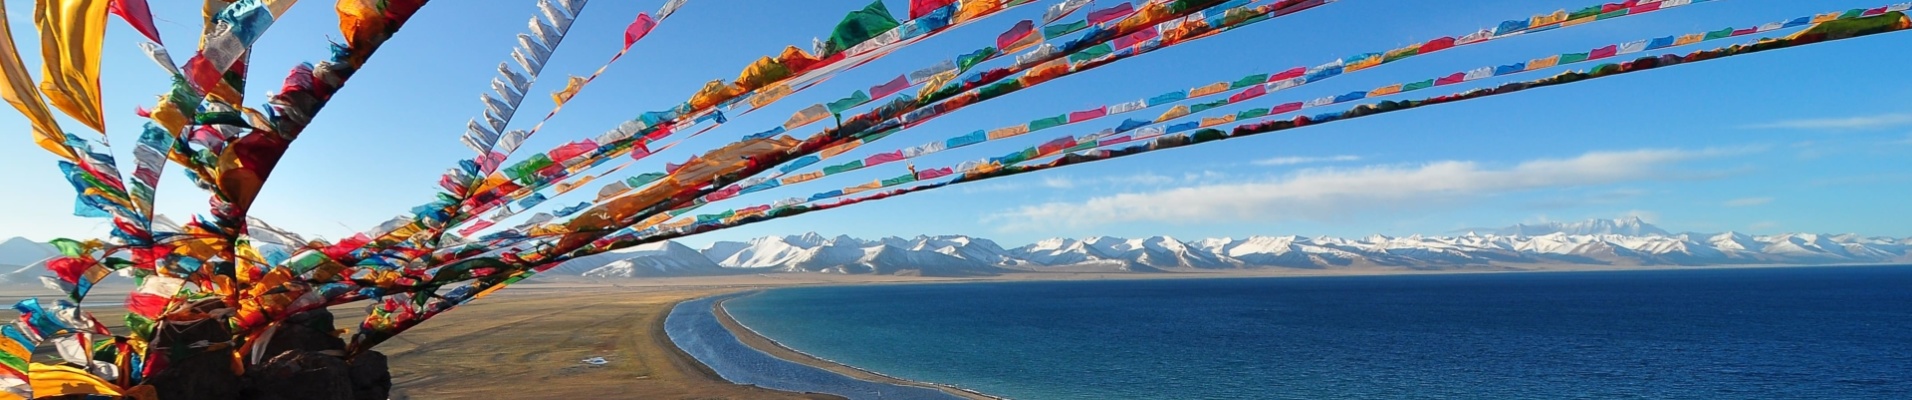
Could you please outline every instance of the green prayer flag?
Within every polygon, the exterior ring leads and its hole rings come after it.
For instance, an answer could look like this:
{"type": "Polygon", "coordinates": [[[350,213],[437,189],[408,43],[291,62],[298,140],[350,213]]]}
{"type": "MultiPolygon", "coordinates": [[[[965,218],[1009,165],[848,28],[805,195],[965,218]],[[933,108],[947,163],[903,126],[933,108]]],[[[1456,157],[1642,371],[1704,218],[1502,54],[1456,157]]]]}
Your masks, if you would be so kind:
{"type": "Polygon", "coordinates": [[[1705,36],[1704,40],[1713,40],[1726,38],[1731,36],[1734,30],[1733,28],[1727,28],[1717,31],[1708,32],[1705,36]]]}
{"type": "Polygon", "coordinates": [[[625,180],[625,183],[632,188],[640,188],[666,177],[666,174],[653,172],[630,177],[625,180]]]}
{"type": "Polygon", "coordinates": [[[1091,60],[1113,53],[1114,49],[1109,43],[1102,43],[1069,55],[1069,60],[1073,63],[1085,62],[1091,60]]]}
{"type": "Polygon", "coordinates": [[[1574,12],[1569,15],[1569,20],[1576,20],[1589,17],[1595,17],[1601,14],[1601,6],[1590,6],[1574,12]]]}
{"type": "Polygon", "coordinates": [[[1054,117],[1039,119],[1032,121],[1028,124],[1028,129],[1032,132],[1064,125],[1068,123],[1068,116],[1065,114],[1054,117]]]}
{"type": "Polygon", "coordinates": [[[837,174],[863,168],[863,160],[858,160],[847,163],[833,166],[826,167],[822,170],[826,176],[837,174]]]}
{"type": "Polygon", "coordinates": [[[991,58],[998,54],[998,50],[994,47],[986,47],[958,57],[957,62],[958,69],[961,71],[966,71],[978,64],[991,58]]]}
{"type": "Polygon", "coordinates": [[[1404,92],[1425,89],[1434,86],[1435,80],[1431,79],[1412,83],[1404,85],[1402,91],[1404,92]]]}
{"type": "Polygon", "coordinates": [[[1622,8],[1617,10],[1610,12],[1600,14],[1596,19],[1599,20],[1603,20],[1627,15],[1631,12],[1629,8],[1622,8]]]}
{"type": "Polygon", "coordinates": [[[867,144],[868,143],[883,139],[883,138],[901,131],[900,127],[899,129],[893,129],[866,136],[860,139],[860,141],[867,144]]]}
{"type": "Polygon", "coordinates": [[[1089,26],[1086,20],[1082,20],[1064,24],[1059,24],[1048,26],[1043,29],[1043,34],[1046,39],[1051,39],[1086,29],[1089,26]]]}
{"type": "Polygon", "coordinates": [[[894,18],[881,0],[876,0],[863,9],[846,15],[839,23],[833,31],[829,40],[824,56],[835,54],[841,52],[898,27],[900,23],[894,18]]]}
{"type": "Polygon", "coordinates": [[[63,238],[59,238],[51,241],[49,244],[55,247],[61,255],[68,257],[78,257],[82,255],[83,246],[81,242],[75,240],[63,238]]]}
{"type": "Polygon", "coordinates": [[[898,177],[882,180],[881,185],[885,187],[899,185],[916,181],[916,178],[914,174],[906,174],[898,177]]]}
{"type": "Polygon", "coordinates": [[[1256,108],[1258,109],[1245,110],[1238,113],[1236,120],[1239,121],[1269,115],[1270,109],[1266,108],[1256,108]]]}
{"type": "Polygon", "coordinates": [[[848,97],[831,102],[827,104],[827,108],[834,114],[840,114],[864,103],[869,102],[872,98],[862,90],[858,90],[848,97]]]}
{"type": "Polygon", "coordinates": [[[1207,103],[1196,104],[1191,106],[1191,113],[1196,113],[1228,105],[1229,101],[1227,99],[1223,99],[1207,103]]]}
{"type": "Polygon", "coordinates": [[[1561,55],[1559,62],[1560,65],[1569,64],[1586,61],[1589,57],[1589,53],[1571,53],[1561,55]]]}
{"type": "Polygon", "coordinates": [[[992,99],[1021,89],[1022,87],[1020,80],[1008,80],[992,84],[981,89],[978,94],[978,101],[992,99]]]}
{"type": "Polygon", "coordinates": [[[1269,75],[1267,74],[1259,74],[1245,77],[1232,83],[1230,89],[1237,89],[1261,84],[1267,82],[1269,75]]]}

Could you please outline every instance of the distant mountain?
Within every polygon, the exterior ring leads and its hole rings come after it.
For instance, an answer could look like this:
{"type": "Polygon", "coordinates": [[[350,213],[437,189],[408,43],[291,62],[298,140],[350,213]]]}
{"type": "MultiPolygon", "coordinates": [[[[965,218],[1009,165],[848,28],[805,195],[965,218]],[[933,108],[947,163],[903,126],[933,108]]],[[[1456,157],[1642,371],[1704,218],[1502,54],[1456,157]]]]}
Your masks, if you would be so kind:
{"type": "Polygon", "coordinates": [[[53,256],[58,255],[58,250],[49,244],[36,242],[20,237],[14,237],[0,243],[0,266],[25,266],[36,263],[53,256]]]}
{"type": "Polygon", "coordinates": [[[1630,217],[1622,219],[1597,219],[1573,223],[1553,222],[1532,225],[1520,224],[1505,228],[1489,229],[1482,228],[1461,230],[1455,232],[1485,232],[1505,236],[1537,236],[1558,233],[1573,235],[1613,235],[1646,236],[1650,235],[1671,236],[1671,233],[1650,224],[1637,217],[1630,217]]]}

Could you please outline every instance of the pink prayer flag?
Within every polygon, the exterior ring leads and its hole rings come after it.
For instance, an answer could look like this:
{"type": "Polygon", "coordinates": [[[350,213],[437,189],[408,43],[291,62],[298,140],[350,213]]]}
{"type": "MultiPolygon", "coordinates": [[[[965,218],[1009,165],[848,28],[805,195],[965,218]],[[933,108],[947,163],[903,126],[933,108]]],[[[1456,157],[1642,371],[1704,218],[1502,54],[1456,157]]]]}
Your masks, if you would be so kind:
{"type": "Polygon", "coordinates": [[[1107,9],[1091,11],[1087,18],[1089,23],[1093,25],[1098,25],[1110,21],[1122,18],[1134,13],[1133,5],[1129,3],[1122,3],[1107,9]]]}
{"type": "Polygon", "coordinates": [[[1022,39],[1035,33],[1035,27],[1033,21],[1029,20],[1023,20],[999,36],[997,40],[997,49],[1007,49],[1011,48],[1022,39]]]}
{"type": "Polygon", "coordinates": [[[886,83],[875,86],[870,89],[870,94],[873,99],[881,99],[907,89],[911,86],[906,76],[900,75],[894,79],[886,83]]]}
{"type": "Polygon", "coordinates": [[[636,18],[626,29],[624,33],[625,38],[624,47],[627,49],[635,43],[647,35],[657,24],[647,13],[640,13],[636,18]]]}
{"type": "Polygon", "coordinates": [[[917,172],[917,180],[927,180],[951,175],[954,173],[953,168],[945,167],[943,168],[926,170],[917,172]]]}
{"type": "Polygon", "coordinates": [[[900,150],[894,152],[874,154],[866,158],[864,162],[865,167],[873,166],[891,162],[900,161],[906,159],[900,150]]]}
{"type": "Polygon", "coordinates": [[[1591,51],[1589,55],[1589,59],[1598,59],[1610,57],[1617,55],[1617,45],[1609,45],[1604,47],[1591,51]]]}
{"type": "Polygon", "coordinates": [[[109,5],[109,11],[119,17],[148,39],[156,43],[163,44],[159,35],[146,0],[113,0],[109,5]]]}
{"type": "Polygon", "coordinates": [[[1068,116],[1069,123],[1075,123],[1102,117],[1107,115],[1107,109],[1104,107],[1099,107],[1095,109],[1085,111],[1071,112],[1068,116]]]}

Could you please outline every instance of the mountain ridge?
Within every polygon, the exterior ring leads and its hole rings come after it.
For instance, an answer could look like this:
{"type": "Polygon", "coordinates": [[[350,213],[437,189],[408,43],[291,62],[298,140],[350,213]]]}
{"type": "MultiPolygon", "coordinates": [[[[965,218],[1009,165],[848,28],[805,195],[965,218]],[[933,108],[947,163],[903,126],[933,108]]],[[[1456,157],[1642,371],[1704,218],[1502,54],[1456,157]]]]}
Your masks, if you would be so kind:
{"type": "MultiPolygon", "coordinates": [[[[781,272],[966,277],[1018,272],[1142,272],[1269,269],[1472,270],[1523,268],[1552,265],[1640,266],[1794,265],[1912,263],[1912,239],[1846,234],[1789,233],[1759,236],[1735,232],[1674,234],[1637,218],[1566,223],[1526,224],[1494,229],[1472,229],[1461,235],[1392,237],[1378,234],[1360,238],[1269,236],[1185,240],[1164,236],[1131,239],[1118,237],[1052,238],[1009,249],[989,239],[962,235],[923,235],[866,240],[843,235],[828,237],[812,232],[798,235],[766,236],[744,241],[719,241],[698,250],[670,240],[570,260],[548,271],[546,275],[602,278],[700,276],[781,272]]],[[[16,238],[0,243],[0,260],[32,258],[29,263],[51,255],[51,246],[16,238]]],[[[0,282],[32,282],[45,271],[23,265],[0,272],[0,282]]]]}

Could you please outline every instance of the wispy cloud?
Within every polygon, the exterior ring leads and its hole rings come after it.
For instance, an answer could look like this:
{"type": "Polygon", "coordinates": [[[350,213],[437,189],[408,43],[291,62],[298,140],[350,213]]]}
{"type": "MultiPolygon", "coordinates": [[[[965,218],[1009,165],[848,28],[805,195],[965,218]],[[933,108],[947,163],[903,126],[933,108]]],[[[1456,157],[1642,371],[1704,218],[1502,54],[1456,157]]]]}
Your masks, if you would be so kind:
{"type": "Polygon", "coordinates": [[[1742,198],[1730,200],[1722,204],[1727,207],[1748,207],[1765,205],[1771,203],[1774,199],[1771,197],[1754,197],[1750,198],[1742,198]]]}
{"type": "Polygon", "coordinates": [[[1887,128],[1908,125],[1912,125],[1912,113],[1895,113],[1881,115],[1833,118],[1791,119],[1743,126],[1752,129],[1784,129],[1807,130],[1863,130],[1887,128]]]}
{"type": "Polygon", "coordinates": [[[1162,190],[1101,196],[1080,202],[1054,202],[1020,207],[987,216],[984,222],[995,223],[1004,231],[1023,231],[1062,226],[1085,227],[1127,222],[1193,223],[1223,221],[1302,219],[1330,220],[1372,210],[1417,207],[1517,191],[1660,180],[1705,179],[1711,176],[1676,170],[1675,165],[1688,160],[1742,154],[1750,150],[1716,150],[1646,149],[1615,152],[1594,152],[1567,159],[1539,159],[1499,168],[1470,161],[1443,161],[1414,166],[1375,166],[1335,169],[1308,169],[1275,179],[1227,183],[1212,183],[1162,190]]]}
{"type": "Polygon", "coordinates": [[[1335,155],[1337,156],[1319,157],[1304,157],[1300,156],[1280,157],[1266,159],[1253,161],[1252,164],[1263,166],[1281,166],[1305,164],[1336,162],[1352,162],[1362,160],[1362,157],[1353,155],[1335,155]]]}

